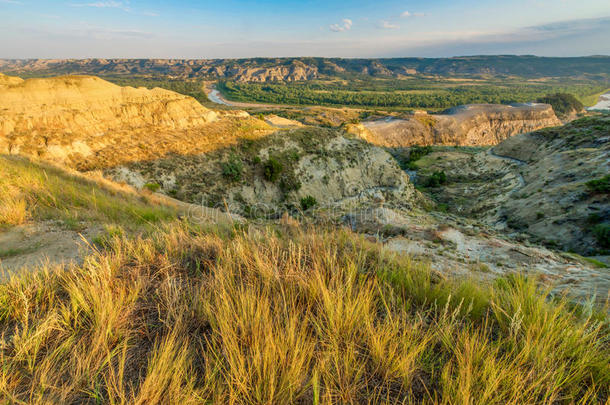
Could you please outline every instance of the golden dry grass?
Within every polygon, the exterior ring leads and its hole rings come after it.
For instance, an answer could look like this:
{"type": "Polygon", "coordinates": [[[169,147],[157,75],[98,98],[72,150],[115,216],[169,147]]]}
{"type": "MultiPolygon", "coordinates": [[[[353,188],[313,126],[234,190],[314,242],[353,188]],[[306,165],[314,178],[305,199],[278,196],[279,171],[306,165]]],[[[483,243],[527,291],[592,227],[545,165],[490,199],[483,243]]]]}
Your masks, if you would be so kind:
{"type": "Polygon", "coordinates": [[[4,191],[0,197],[0,225],[20,225],[26,223],[29,217],[29,213],[27,210],[27,205],[25,200],[21,197],[17,195],[11,195],[8,191],[4,191]]]}
{"type": "Polygon", "coordinates": [[[573,308],[563,297],[552,300],[531,281],[518,276],[504,279],[489,287],[442,279],[422,263],[386,256],[379,248],[348,232],[282,226],[266,229],[220,229],[204,231],[183,223],[169,224],[149,239],[114,238],[107,250],[88,258],[83,266],[61,269],[42,269],[0,283],[0,395],[10,403],[134,403],[138,404],[201,403],[268,404],[307,403],[435,403],[444,404],[605,403],[610,385],[610,359],[607,318],[583,307],[573,308]]]}
{"type": "Polygon", "coordinates": [[[92,223],[117,224],[129,227],[176,217],[175,209],[157,201],[154,196],[144,196],[101,179],[96,180],[49,165],[14,156],[0,155],[0,226],[11,226],[23,224],[29,219],[59,221],[69,226],[77,226],[80,222],[88,225],[92,223]]]}

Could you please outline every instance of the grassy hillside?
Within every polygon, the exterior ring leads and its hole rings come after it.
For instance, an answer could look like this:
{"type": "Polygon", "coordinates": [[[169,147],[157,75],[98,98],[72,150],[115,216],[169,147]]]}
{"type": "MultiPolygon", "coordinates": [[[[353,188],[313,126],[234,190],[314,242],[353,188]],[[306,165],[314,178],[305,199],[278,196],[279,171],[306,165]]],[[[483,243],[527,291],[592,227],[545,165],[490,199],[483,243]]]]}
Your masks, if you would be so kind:
{"type": "Polygon", "coordinates": [[[148,223],[154,223],[174,217],[177,213],[172,208],[158,203],[154,197],[146,197],[135,193],[126,188],[122,188],[101,179],[97,182],[74,173],[69,173],[62,169],[44,164],[36,163],[26,159],[12,156],[0,155],[0,230],[32,221],[43,221],[48,220],[57,221],[64,226],[78,229],[80,224],[87,227],[94,223],[127,226],[137,226],[148,223]]]}
{"type": "Polygon", "coordinates": [[[10,190],[8,201],[33,221],[74,215],[91,220],[138,224],[143,219],[160,218],[152,235],[139,237],[115,236],[81,265],[62,268],[33,269],[0,281],[0,396],[11,403],[280,403],[571,403],[604,403],[610,393],[610,357],[608,319],[590,308],[570,305],[563,297],[551,297],[537,289],[535,280],[514,276],[497,280],[493,285],[450,280],[431,270],[427,264],[387,254],[379,247],[348,231],[310,228],[288,220],[267,227],[194,225],[187,220],[171,222],[171,214],[151,201],[113,191],[87,180],[21,160],[2,158],[3,194],[10,190]]]}

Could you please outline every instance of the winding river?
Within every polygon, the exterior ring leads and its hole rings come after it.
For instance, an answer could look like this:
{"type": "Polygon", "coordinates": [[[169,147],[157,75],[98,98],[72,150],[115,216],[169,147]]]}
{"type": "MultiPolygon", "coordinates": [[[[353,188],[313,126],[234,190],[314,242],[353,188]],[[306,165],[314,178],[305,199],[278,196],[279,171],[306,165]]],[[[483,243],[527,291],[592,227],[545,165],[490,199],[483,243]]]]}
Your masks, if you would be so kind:
{"type": "Polygon", "coordinates": [[[587,110],[610,110],[610,93],[607,93],[600,96],[597,104],[591,107],[588,107],[587,110]]]}

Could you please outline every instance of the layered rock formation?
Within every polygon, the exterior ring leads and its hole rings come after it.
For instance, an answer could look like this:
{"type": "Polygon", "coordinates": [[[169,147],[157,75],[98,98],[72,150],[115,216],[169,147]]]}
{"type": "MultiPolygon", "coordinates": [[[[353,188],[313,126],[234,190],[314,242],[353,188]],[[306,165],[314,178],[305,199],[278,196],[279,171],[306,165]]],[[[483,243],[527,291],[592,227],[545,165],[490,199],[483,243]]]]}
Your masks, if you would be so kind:
{"type": "Polygon", "coordinates": [[[124,87],[118,86],[96,77],[86,76],[69,76],[46,79],[33,79],[25,80],[0,76],[0,108],[2,112],[2,119],[0,123],[0,136],[7,137],[26,131],[34,136],[41,131],[51,135],[55,132],[77,132],[83,135],[91,135],[127,127],[136,128],[152,125],[161,128],[182,129],[202,125],[216,119],[216,113],[203,107],[192,98],[159,88],[151,89],[124,87]]]}
{"type": "Polygon", "coordinates": [[[474,217],[498,228],[533,236],[535,240],[557,247],[587,255],[600,254],[608,250],[608,242],[603,230],[610,228],[610,202],[607,191],[596,191],[587,186],[587,182],[600,179],[610,174],[610,117],[592,117],[578,120],[564,126],[515,136],[506,140],[490,150],[474,155],[457,151],[438,151],[415,163],[421,168],[416,173],[425,185],[425,179],[434,172],[445,171],[448,180],[447,184],[433,190],[435,197],[454,213],[474,217]]]}
{"type": "Polygon", "coordinates": [[[570,58],[547,58],[531,56],[474,56],[470,57],[438,58],[349,59],[331,58],[281,58],[221,59],[212,60],[206,59],[70,59],[62,60],[48,59],[10,60],[0,58],[0,71],[17,73],[24,72],[33,72],[46,75],[69,72],[75,74],[110,75],[157,75],[176,78],[231,78],[235,80],[246,80],[250,77],[257,81],[282,79],[286,81],[312,79],[321,75],[334,76],[341,73],[362,74],[377,77],[401,77],[416,74],[467,77],[486,75],[504,75],[526,77],[581,77],[589,74],[598,77],[609,77],[608,65],[610,58],[605,56],[570,58]]]}
{"type": "Polygon", "coordinates": [[[550,105],[542,104],[486,105],[469,105],[453,108],[441,114],[429,115],[425,113],[416,113],[409,118],[401,119],[389,118],[350,126],[348,130],[360,136],[373,144],[388,147],[406,147],[416,145],[446,145],[469,146],[494,145],[514,135],[561,124],[550,105]]]}
{"type": "Polygon", "coordinates": [[[125,181],[139,188],[148,183],[158,184],[162,192],[175,196],[182,200],[214,207],[229,207],[230,211],[253,217],[275,215],[291,208],[300,208],[302,198],[313,197],[318,208],[337,209],[388,201],[400,206],[409,206],[413,201],[415,192],[407,174],[402,171],[394,159],[384,150],[357,139],[346,139],[340,131],[320,128],[305,128],[286,131],[255,140],[244,140],[234,147],[197,156],[171,156],[151,161],[139,162],[108,170],[106,174],[118,181],[125,181]]]}
{"type": "Polygon", "coordinates": [[[0,153],[18,153],[42,157],[76,166],[82,169],[88,169],[112,165],[123,160],[136,160],[153,157],[170,152],[193,152],[209,150],[216,143],[230,141],[231,136],[236,137],[239,131],[233,135],[228,127],[223,131],[221,126],[240,127],[239,123],[230,124],[231,120],[253,120],[255,127],[265,130],[266,124],[250,118],[245,112],[218,113],[204,107],[194,99],[168,90],[122,87],[92,76],[68,76],[45,79],[23,79],[0,75],[0,153]]]}
{"type": "Polygon", "coordinates": [[[319,77],[319,70],[315,67],[309,66],[297,60],[296,60],[287,65],[272,66],[266,67],[252,67],[234,66],[229,68],[222,66],[214,69],[215,73],[222,77],[231,78],[241,82],[273,82],[284,81],[288,82],[310,80],[319,77]]]}

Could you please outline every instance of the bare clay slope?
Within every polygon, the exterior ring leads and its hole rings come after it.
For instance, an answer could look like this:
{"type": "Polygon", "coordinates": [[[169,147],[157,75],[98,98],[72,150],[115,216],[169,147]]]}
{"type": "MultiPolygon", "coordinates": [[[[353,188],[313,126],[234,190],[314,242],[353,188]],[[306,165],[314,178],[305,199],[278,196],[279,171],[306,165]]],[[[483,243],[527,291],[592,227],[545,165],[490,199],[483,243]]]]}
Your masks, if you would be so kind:
{"type": "Polygon", "coordinates": [[[150,90],[142,88],[122,87],[92,76],[67,76],[44,79],[22,79],[0,75],[0,153],[22,154],[45,158],[84,170],[107,167],[126,161],[149,159],[168,153],[201,153],[225,145],[245,127],[251,132],[271,130],[269,126],[243,112],[218,113],[204,107],[194,99],[171,91],[157,88],[150,90]]]}
{"type": "Polygon", "coordinates": [[[545,243],[587,255],[603,254],[607,249],[602,230],[610,220],[610,208],[607,190],[594,190],[587,186],[587,182],[601,179],[610,173],[610,117],[599,116],[580,119],[559,128],[552,128],[515,136],[503,142],[492,149],[473,156],[457,152],[436,152],[417,162],[419,167],[418,176],[423,181],[434,172],[443,171],[447,174],[448,184],[432,190],[440,202],[448,204],[450,211],[464,215],[473,216],[497,227],[526,233],[545,243]]]}
{"type": "Polygon", "coordinates": [[[65,76],[56,78],[23,80],[4,77],[0,90],[2,116],[0,120],[0,152],[37,156],[85,171],[99,170],[141,188],[148,183],[157,183],[162,191],[184,200],[215,205],[227,200],[236,204],[240,212],[259,203],[266,204],[270,212],[283,205],[298,206],[301,198],[314,197],[321,203],[335,204],[359,201],[364,203],[384,197],[383,192],[409,200],[413,191],[407,175],[402,172],[387,152],[359,140],[347,139],[342,132],[317,129],[287,134],[284,127],[267,142],[257,142],[286,124],[275,119],[268,122],[253,118],[244,112],[214,112],[205,108],[191,98],[161,89],[148,90],[117,86],[95,77],[87,76],[65,76]],[[254,151],[256,145],[266,149],[255,156],[254,151]],[[278,160],[277,165],[269,169],[274,160],[278,160]]]}
{"type": "Polygon", "coordinates": [[[405,119],[387,119],[367,122],[351,127],[350,131],[358,134],[373,144],[389,147],[406,147],[416,145],[448,145],[471,146],[494,145],[514,135],[561,124],[550,105],[544,104],[515,104],[513,105],[469,105],[456,107],[438,115],[431,115],[419,113],[405,119]]]}

